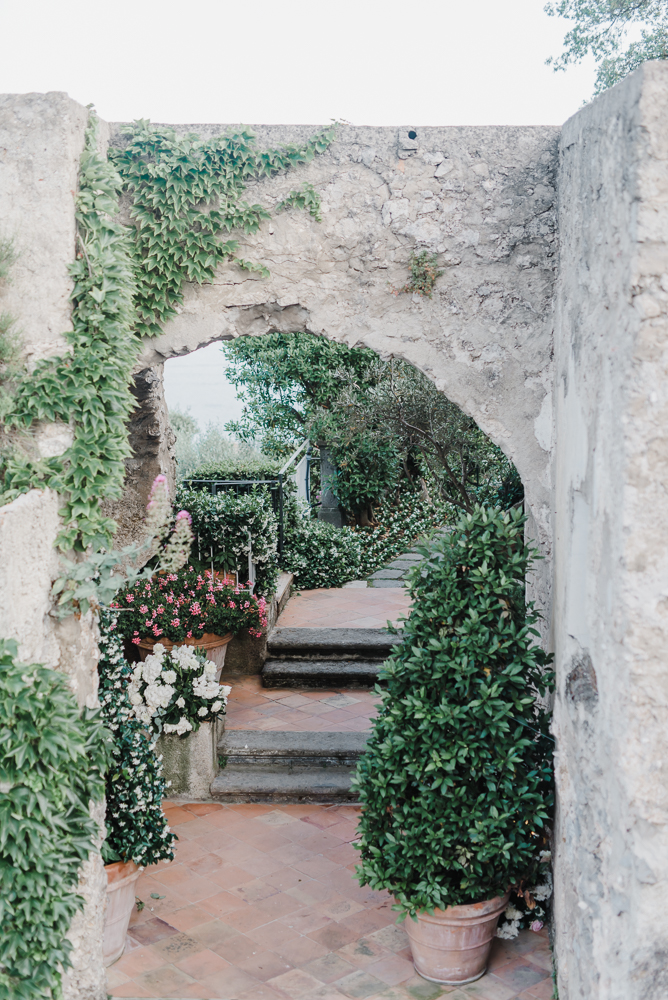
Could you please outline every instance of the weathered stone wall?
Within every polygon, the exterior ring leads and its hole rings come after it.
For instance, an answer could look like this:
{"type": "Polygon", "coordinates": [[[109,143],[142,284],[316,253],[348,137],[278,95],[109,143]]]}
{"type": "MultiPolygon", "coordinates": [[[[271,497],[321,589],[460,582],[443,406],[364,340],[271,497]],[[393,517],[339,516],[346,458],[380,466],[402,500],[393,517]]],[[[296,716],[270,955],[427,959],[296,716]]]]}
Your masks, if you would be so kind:
{"type": "MultiPolygon", "coordinates": [[[[322,197],[322,223],[318,223],[305,212],[291,209],[265,222],[255,236],[241,239],[239,255],[268,266],[269,279],[243,271],[233,264],[221,267],[212,285],[187,287],[182,311],[159,338],[147,341],[139,367],[144,369],[217,340],[278,330],[306,331],[409,360],[476,421],[515,463],[524,481],[536,538],[544,555],[550,555],[552,409],[551,404],[552,296],[556,263],[555,184],[559,130],[555,128],[420,128],[411,140],[406,129],[340,127],[332,147],[308,165],[248,186],[247,200],[272,210],[288,193],[308,180],[322,197]],[[407,282],[409,253],[417,247],[439,252],[445,271],[431,299],[396,292],[407,282]]],[[[315,130],[306,126],[253,126],[260,148],[306,140],[315,130]]],[[[174,129],[210,137],[226,131],[226,125],[182,125],[174,129]]],[[[538,576],[540,603],[549,607],[549,574],[538,576]]],[[[119,126],[110,126],[111,142],[122,143],[119,126]]],[[[148,492],[148,474],[137,495],[148,492]]]]}
{"type": "Polygon", "coordinates": [[[668,994],[668,688],[666,632],[668,609],[668,76],[668,64],[652,62],[566,122],[562,133],[559,183],[561,256],[556,311],[556,409],[555,634],[558,687],[554,726],[557,743],[559,809],[556,836],[556,949],[559,966],[559,996],[574,1000],[663,1000],[668,994]]]}

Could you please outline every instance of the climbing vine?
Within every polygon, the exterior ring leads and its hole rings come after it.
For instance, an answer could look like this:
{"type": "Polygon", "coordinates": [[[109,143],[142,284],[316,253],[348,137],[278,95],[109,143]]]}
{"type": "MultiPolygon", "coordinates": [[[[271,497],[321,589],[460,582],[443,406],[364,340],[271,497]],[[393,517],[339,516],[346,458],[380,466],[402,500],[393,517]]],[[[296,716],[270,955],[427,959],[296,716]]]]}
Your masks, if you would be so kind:
{"type": "Polygon", "coordinates": [[[318,222],[322,222],[321,211],[321,201],[320,196],[310,183],[305,183],[300,190],[293,190],[276,207],[276,211],[279,212],[291,207],[308,210],[310,215],[318,222]]]}
{"type": "MultiPolygon", "coordinates": [[[[98,118],[91,112],[80,167],[80,183],[76,209],[77,256],[69,271],[74,277],[72,331],[66,335],[70,352],[41,362],[20,384],[4,426],[14,433],[14,451],[6,449],[0,468],[0,489],[5,503],[33,487],[50,486],[66,499],[60,513],[65,523],[56,543],[61,550],[98,551],[109,548],[116,523],[101,514],[99,499],[121,496],[129,445],[127,423],[135,403],[129,385],[143,336],[157,336],[183,300],[183,283],[211,281],[222,260],[234,260],[243,269],[269,274],[264,265],[237,257],[237,241],[228,237],[234,229],[253,234],[269,213],[264,207],[241,200],[248,181],[271,176],[311,160],[331,143],[335,129],[328,129],[301,146],[292,145],[261,152],[247,130],[208,140],[139,122],[125,130],[129,141],[125,148],[112,150],[107,160],[98,151],[98,118]],[[63,455],[45,459],[36,455],[30,436],[41,421],[60,422],[72,428],[73,442],[63,455]],[[118,219],[119,197],[129,199],[132,225],[125,228],[118,219]]],[[[313,211],[318,196],[311,190],[303,205],[313,211]]]]}
{"type": "MultiPolygon", "coordinates": [[[[316,154],[324,151],[334,138],[334,128],[322,132],[301,146],[291,145],[264,152],[257,149],[253,134],[244,130],[204,141],[193,134],[179,136],[171,129],[154,127],[142,120],[124,129],[129,141],[126,147],[109,153],[132,203],[129,211],[135,227],[134,256],[138,278],[136,330],[143,336],[159,336],[165,322],[174,317],[182,300],[185,281],[211,282],[220,263],[231,259],[244,269],[269,275],[264,266],[237,257],[238,241],[227,238],[234,229],[253,234],[271,213],[258,204],[250,204],[242,199],[248,181],[271,176],[312,160],[316,154]]],[[[308,209],[315,216],[319,215],[319,197],[310,184],[299,194],[293,192],[281,205],[294,204],[308,209]]]]}

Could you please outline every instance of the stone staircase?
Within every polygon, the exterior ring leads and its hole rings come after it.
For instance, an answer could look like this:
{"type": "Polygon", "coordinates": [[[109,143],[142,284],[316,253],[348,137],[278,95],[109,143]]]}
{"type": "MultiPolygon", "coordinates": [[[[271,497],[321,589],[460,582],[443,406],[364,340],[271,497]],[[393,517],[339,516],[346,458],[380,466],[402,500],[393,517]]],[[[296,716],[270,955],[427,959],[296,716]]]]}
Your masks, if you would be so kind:
{"type": "MultiPolygon", "coordinates": [[[[222,767],[211,787],[211,795],[218,801],[235,802],[332,803],[355,802],[350,780],[363,750],[369,733],[348,731],[334,732],[314,731],[300,732],[273,730],[232,730],[225,732],[218,746],[222,767]]],[[[380,667],[399,638],[382,629],[284,628],[272,630],[268,642],[268,656],[262,672],[262,683],[265,688],[323,689],[369,688],[375,685],[380,667]]]]}

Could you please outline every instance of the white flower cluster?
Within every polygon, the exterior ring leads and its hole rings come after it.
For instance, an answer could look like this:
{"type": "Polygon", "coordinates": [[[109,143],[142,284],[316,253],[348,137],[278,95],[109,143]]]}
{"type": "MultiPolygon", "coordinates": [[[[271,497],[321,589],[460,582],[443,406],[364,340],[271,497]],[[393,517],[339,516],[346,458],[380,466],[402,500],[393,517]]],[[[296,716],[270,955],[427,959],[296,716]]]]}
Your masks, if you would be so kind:
{"type": "Polygon", "coordinates": [[[200,719],[206,719],[224,709],[231,687],[219,685],[215,678],[218,668],[216,664],[198,656],[192,646],[186,645],[175,647],[168,654],[162,643],[156,643],[144,662],[137,664],[133,671],[128,693],[135,717],[146,725],[150,725],[154,719],[164,717],[165,711],[173,704],[182,711],[178,723],[166,723],[161,727],[165,733],[175,733],[180,736],[197,728],[200,719]],[[203,705],[197,708],[195,718],[193,705],[188,718],[187,701],[190,697],[211,702],[208,706],[203,705]]]}
{"type": "Polygon", "coordinates": [[[497,929],[496,934],[498,938],[509,940],[518,936],[520,923],[523,916],[522,912],[517,909],[514,906],[508,905],[503,913],[508,922],[503,924],[497,929]]]}

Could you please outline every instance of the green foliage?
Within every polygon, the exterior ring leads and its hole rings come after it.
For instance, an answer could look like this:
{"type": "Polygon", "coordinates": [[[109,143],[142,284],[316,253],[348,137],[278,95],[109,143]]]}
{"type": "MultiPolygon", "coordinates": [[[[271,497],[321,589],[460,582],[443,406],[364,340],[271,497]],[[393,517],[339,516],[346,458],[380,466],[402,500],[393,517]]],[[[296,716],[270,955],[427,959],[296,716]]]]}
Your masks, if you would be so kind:
{"type": "Polygon", "coordinates": [[[576,22],[564,37],[564,49],[560,57],[547,59],[547,63],[557,70],[565,70],[569,65],[579,63],[586,55],[591,54],[597,65],[595,96],[622,79],[645,61],[668,59],[668,6],[664,0],[557,0],[546,5],[545,10],[550,16],[560,16],[576,22]],[[640,38],[627,45],[627,36],[630,28],[639,29],[640,38]]]}
{"type": "Polygon", "coordinates": [[[412,252],[409,259],[409,265],[411,276],[409,280],[399,291],[406,293],[416,293],[422,296],[431,298],[436,280],[445,272],[438,269],[438,255],[424,250],[419,252],[412,252]]]}
{"type": "Polygon", "coordinates": [[[172,129],[156,127],[141,119],[124,130],[129,142],[125,148],[110,152],[131,201],[130,213],[136,227],[134,254],[139,283],[137,299],[137,331],[143,336],[159,336],[165,322],[174,317],[183,297],[184,282],[211,282],[220,263],[234,259],[244,269],[269,274],[262,265],[236,258],[237,240],[221,239],[235,230],[251,235],[270,214],[259,204],[250,205],[241,197],[249,181],[271,176],[311,160],[326,149],[334,137],[334,129],[325,130],[301,146],[289,145],[275,150],[257,151],[253,134],[246,130],[204,140],[191,133],[181,137],[172,129]]]}
{"type": "Polygon", "coordinates": [[[175,503],[190,512],[195,539],[191,559],[192,565],[201,572],[207,569],[238,572],[240,581],[247,579],[249,544],[252,549],[252,559],[256,566],[256,593],[267,596],[274,592],[278,574],[277,552],[278,540],[278,522],[268,491],[259,487],[247,494],[240,495],[227,491],[214,495],[204,490],[189,489],[185,486],[178,486],[175,503]]]}
{"type": "Polygon", "coordinates": [[[243,337],[220,345],[230,364],[225,375],[237,390],[237,396],[246,406],[241,420],[228,423],[225,428],[246,442],[260,441],[263,453],[286,458],[305,437],[311,416],[319,409],[330,410],[342,388],[340,375],[345,369],[364,390],[368,383],[367,373],[376,354],[365,348],[352,348],[311,334],[297,333],[273,333],[260,337],[243,337]]]}
{"type": "Polygon", "coordinates": [[[117,627],[117,615],[103,609],[100,619],[99,697],[103,720],[112,737],[110,765],[106,775],[106,838],[102,849],[105,862],[131,860],[143,867],[174,859],[175,836],[170,830],[161,805],[166,786],[162,774],[162,766],[154,752],[155,740],[150,737],[144,725],[134,716],[128,695],[128,687],[132,678],[132,668],[123,655],[123,643],[117,627]]]}
{"type": "MultiPolygon", "coordinates": [[[[176,437],[175,454],[179,478],[183,479],[193,475],[200,466],[219,464],[224,467],[228,462],[235,468],[247,461],[252,465],[264,460],[258,451],[248,444],[231,440],[215,423],[209,423],[204,431],[200,431],[197,421],[189,414],[177,409],[170,411],[170,422],[176,437]]],[[[240,478],[236,476],[229,478],[240,478]]]]}
{"type": "Polygon", "coordinates": [[[525,517],[516,511],[479,508],[462,516],[451,532],[424,548],[425,561],[412,573],[411,588],[414,603],[401,640],[380,674],[387,687],[378,693],[382,703],[355,780],[362,806],[359,831],[362,862],[357,870],[360,883],[392,892],[402,913],[489,899],[521,880],[530,870],[553,803],[548,715],[541,700],[552,683],[545,653],[535,644],[537,612],[524,601],[524,580],[533,555],[523,539],[525,517]]]}
{"type": "Polygon", "coordinates": [[[222,481],[276,479],[284,462],[250,449],[246,452],[236,453],[222,460],[206,462],[195,467],[187,479],[218,479],[222,481]]]}
{"type": "Polygon", "coordinates": [[[117,212],[120,179],[112,167],[97,151],[98,121],[92,113],[81,158],[76,214],[78,253],[70,272],[73,277],[73,332],[66,334],[71,353],[41,361],[20,386],[7,425],[26,429],[41,421],[73,423],[74,442],[63,456],[39,462],[19,453],[4,464],[4,502],[35,486],[49,485],[66,498],[61,513],[65,522],[57,543],[62,550],[107,546],[116,525],[100,514],[99,499],[121,495],[126,459],[130,453],[126,424],[135,403],[128,385],[140,342],[132,334],[134,319],[133,296],[135,285],[128,231],[111,217],[117,212]]]}
{"type": "Polygon", "coordinates": [[[296,497],[290,497],[285,508],[285,527],[282,569],[294,573],[296,586],[305,589],[313,589],[323,587],[340,587],[343,583],[359,577],[361,553],[360,543],[355,533],[349,528],[339,529],[328,523],[311,518],[309,511],[303,508],[296,497]]]}
{"type": "Polygon", "coordinates": [[[71,944],[65,937],[72,919],[84,902],[77,894],[79,867],[87,858],[101,832],[89,813],[91,801],[99,801],[104,793],[103,775],[107,765],[106,735],[97,713],[80,713],[63,675],[40,666],[18,663],[16,642],[0,640],[0,885],[0,1000],[29,1000],[60,995],[61,968],[68,968],[71,944]]]}
{"type": "Polygon", "coordinates": [[[319,195],[310,183],[304,183],[300,190],[294,190],[289,193],[287,197],[276,206],[276,212],[282,211],[290,207],[294,207],[299,209],[308,210],[310,215],[318,222],[322,222],[321,211],[321,200],[319,195]]]}
{"type": "Polygon", "coordinates": [[[415,492],[406,491],[402,493],[395,503],[381,503],[376,513],[378,524],[354,529],[360,545],[361,554],[359,578],[367,578],[375,571],[412,547],[419,538],[423,539],[452,518],[452,508],[444,503],[428,501],[415,492]]]}

